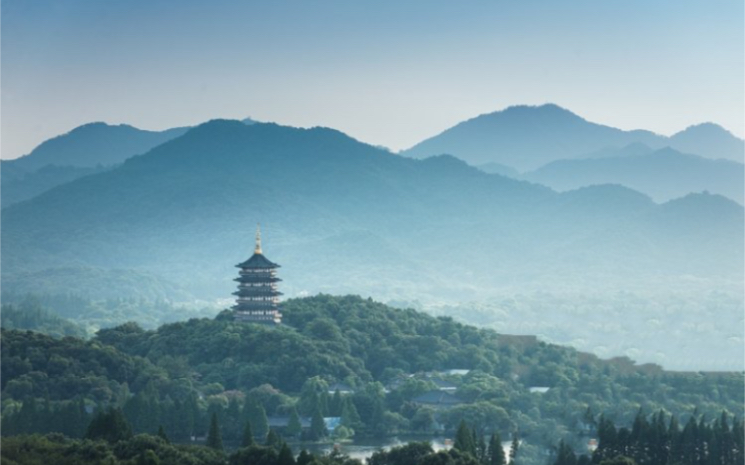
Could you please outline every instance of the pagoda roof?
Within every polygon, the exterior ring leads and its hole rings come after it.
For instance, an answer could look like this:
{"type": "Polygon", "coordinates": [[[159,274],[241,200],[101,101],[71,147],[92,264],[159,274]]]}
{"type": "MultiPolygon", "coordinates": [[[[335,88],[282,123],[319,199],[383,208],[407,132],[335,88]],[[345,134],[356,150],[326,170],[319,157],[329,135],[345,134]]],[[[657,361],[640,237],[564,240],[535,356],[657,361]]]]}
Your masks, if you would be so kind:
{"type": "Polygon", "coordinates": [[[240,289],[232,294],[240,297],[269,297],[280,296],[284,294],[280,292],[272,289],[266,289],[256,288],[252,289],[248,288],[238,288],[240,289]]]}
{"type": "Polygon", "coordinates": [[[268,269],[279,268],[280,266],[272,262],[265,257],[262,253],[258,252],[253,254],[249,259],[235,266],[244,269],[268,269]]]}
{"type": "Polygon", "coordinates": [[[265,283],[268,285],[282,281],[281,279],[269,274],[259,273],[253,272],[249,274],[243,274],[239,275],[239,277],[234,279],[233,281],[241,283],[265,283]]]}

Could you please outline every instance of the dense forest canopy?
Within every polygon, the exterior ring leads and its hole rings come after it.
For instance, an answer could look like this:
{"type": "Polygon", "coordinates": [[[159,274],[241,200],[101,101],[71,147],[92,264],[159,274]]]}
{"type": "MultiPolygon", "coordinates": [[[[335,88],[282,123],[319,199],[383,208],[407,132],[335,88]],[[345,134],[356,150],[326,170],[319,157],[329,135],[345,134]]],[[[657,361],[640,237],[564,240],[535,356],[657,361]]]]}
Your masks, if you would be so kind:
{"type": "Polygon", "coordinates": [[[439,427],[452,432],[464,419],[481,433],[521,431],[526,456],[536,456],[540,450],[563,439],[577,443],[588,408],[620,423],[630,423],[639,407],[649,412],[663,410],[686,420],[696,410],[714,419],[723,412],[743,416],[743,373],[676,373],[651,365],[637,365],[625,358],[606,360],[568,348],[544,343],[533,337],[503,336],[493,331],[460,324],[447,317],[434,317],[412,310],[395,309],[362,297],[317,296],[284,302],[285,325],[274,327],[234,322],[229,311],[212,318],[193,319],[146,330],[133,322],[100,331],[90,340],[68,337],[57,339],[29,331],[2,330],[3,433],[8,434],[60,431],[79,438],[93,410],[110,405],[119,405],[136,433],[153,433],[161,425],[168,436],[183,441],[194,435],[207,435],[210,415],[218,415],[226,440],[238,441],[248,420],[266,435],[265,418],[306,418],[309,423],[314,415],[340,417],[348,435],[375,436],[406,433],[435,434],[439,427]],[[416,399],[437,389],[437,382],[452,385],[458,403],[445,410],[416,399]],[[343,396],[329,390],[335,382],[349,386],[352,392],[343,396]],[[543,386],[545,394],[531,390],[543,386]]]}

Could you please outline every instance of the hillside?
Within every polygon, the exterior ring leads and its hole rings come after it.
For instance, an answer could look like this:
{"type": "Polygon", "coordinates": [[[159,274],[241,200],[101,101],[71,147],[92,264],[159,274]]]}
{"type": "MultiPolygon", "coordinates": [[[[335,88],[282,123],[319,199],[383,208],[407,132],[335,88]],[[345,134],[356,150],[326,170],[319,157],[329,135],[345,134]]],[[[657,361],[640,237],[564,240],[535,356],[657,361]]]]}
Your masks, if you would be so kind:
{"type": "Polygon", "coordinates": [[[101,165],[108,166],[120,163],[131,156],[147,152],[154,147],[185,133],[189,128],[174,128],[159,132],[143,130],[127,125],[110,125],[98,122],[81,125],[67,133],[48,140],[39,145],[27,155],[13,160],[3,161],[3,170],[7,165],[28,172],[32,172],[49,165],[81,167],[90,168],[101,165]]]}
{"type": "Polygon", "coordinates": [[[702,123],[704,124],[694,125],[670,137],[670,145],[678,150],[687,153],[716,155],[718,157],[742,163],[745,158],[745,141],[736,137],[728,131],[718,125],[711,123],[702,123]]]}
{"type": "Polygon", "coordinates": [[[4,207],[32,198],[54,187],[88,175],[104,171],[106,168],[100,166],[96,167],[83,167],[48,165],[30,173],[14,173],[11,167],[6,174],[6,168],[3,164],[2,171],[2,180],[0,180],[0,198],[4,207]]]}
{"type": "Polygon", "coordinates": [[[714,159],[724,158],[742,163],[745,155],[744,142],[722,128],[711,123],[692,127],[669,138],[644,130],[625,131],[588,121],[567,110],[552,104],[540,106],[514,106],[501,111],[482,115],[460,123],[403,151],[402,155],[419,158],[442,154],[451,154],[476,166],[491,163],[498,163],[522,172],[534,170],[553,161],[577,158],[585,154],[609,148],[619,148],[638,142],[656,150],[668,146],[680,151],[714,159]]]}
{"type": "Polygon", "coordinates": [[[0,179],[2,206],[3,208],[21,201],[27,200],[52,188],[90,174],[100,172],[135,155],[143,153],[164,142],[179,136],[186,132],[189,128],[175,128],[159,132],[142,130],[128,125],[110,125],[103,123],[90,123],[76,128],[67,133],[48,140],[39,145],[29,154],[13,160],[4,160],[0,162],[0,179]]]}
{"type": "Polygon", "coordinates": [[[615,157],[607,153],[591,158],[554,161],[536,170],[522,174],[519,178],[545,185],[560,191],[564,191],[597,184],[619,184],[649,195],[655,202],[665,202],[691,193],[704,191],[725,196],[742,204],[745,191],[745,168],[743,164],[723,159],[713,160],[693,155],[685,154],[669,148],[636,155],[626,155],[632,150],[620,151],[615,157]]]}
{"type": "MultiPolygon", "coordinates": [[[[162,424],[170,437],[180,441],[192,434],[204,434],[210,413],[218,413],[226,440],[238,439],[247,418],[254,422],[257,404],[267,416],[287,415],[294,410],[305,416],[320,408],[329,416],[341,415],[344,422],[353,422],[357,435],[386,436],[416,432],[432,436],[435,417],[452,433],[463,418],[483,432],[519,430],[526,448],[551,446],[561,437],[573,438],[585,411],[603,412],[615,421],[630,422],[640,407],[649,412],[662,409],[677,416],[690,415],[692,408],[713,418],[724,410],[736,415],[743,415],[742,373],[690,374],[667,372],[656,366],[638,366],[623,358],[605,361],[567,348],[538,342],[531,337],[514,338],[456,323],[448,318],[436,318],[410,310],[398,310],[355,296],[335,297],[324,295],[285,302],[286,325],[275,327],[236,323],[225,313],[214,319],[194,319],[162,326],[146,332],[133,323],[102,331],[89,343],[72,337],[59,340],[29,332],[2,330],[2,392],[6,405],[3,434],[48,430],[50,423],[35,421],[48,414],[58,421],[65,415],[79,415],[78,405],[120,404],[136,432],[149,431],[153,424],[162,424]],[[412,400],[434,388],[432,373],[457,387],[458,406],[436,411],[412,400]],[[337,381],[348,383],[354,392],[342,397],[328,392],[328,386],[337,381]],[[544,395],[529,392],[533,385],[551,388],[544,395]],[[33,407],[31,398],[47,398],[44,408],[33,407]],[[447,375],[449,368],[466,374],[447,375]]],[[[73,428],[73,422],[61,422],[64,428],[73,428]]]]}
{"type": "MultiPolygon", "coordinates": [[[[681,209],[669,209],[627,189],[599,188],[559,194],[543,187],[483,173],[451,157],[436,157],[420,161],[397,156],[358,142],[338,132],[320,128],[304,130],[268,124],[247,125],[229,121],[215,121],[196,128],[142,156],[131,158],[116,169],[79,179],[3,211],[3,282],[14,282],[42,271],[53,277],[57,268],[137,269],[185,289],[198,298],[224,298],[232,292],[233,265],[249,254],[252,231],[258,221],[265,225],[266,251],[281,265],[285,292],[358,292],[385,298],[472,299],[498,290],[541,287],[647,285],[662,275],[667,280],[682,274],[739,283],[743,265],[735,251],[742,250],[743,208],[718,196],[708,196],[716,214],[713,222],[698,221],[713,211],[691,197],[678,201],[685,205],[685,218],[675,218],[681,209]],[[681,257],[680,247],[693,252],[681,257]]],[[[74,271],[65,278],[70,291],[78,292],[74,271]]]]}

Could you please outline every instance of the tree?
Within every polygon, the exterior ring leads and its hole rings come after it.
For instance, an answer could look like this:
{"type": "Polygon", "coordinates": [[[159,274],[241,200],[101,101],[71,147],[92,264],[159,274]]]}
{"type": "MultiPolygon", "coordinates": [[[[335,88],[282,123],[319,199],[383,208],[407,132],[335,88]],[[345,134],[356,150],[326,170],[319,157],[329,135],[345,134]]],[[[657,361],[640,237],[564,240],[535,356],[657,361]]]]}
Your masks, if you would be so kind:
{"type": "Polygon", "coordinates": [[[278,455],[276,450],[272,448],[254,445],[249,447],[240,449],[230,456],[229,461],[229,465],[277,465],[278,455]]]}
{"type": "Polygon", "coordinates": [[[283,442],[280,449],[277,461],[277,465],[296,465],[295,459],[291,450],[287,444],[283,442]]]}
{"type": "Polygon", "coordinates": [[[251,428],[250,422],[246,421],[243,433],[241,447],[249,447],[256,444],[255,443],[253,435],[251,428]]]}
{"type": "Polygon", "coordinates": [[[274,429],[270,428],[269,432],[266,438],[265,446],[274,448],[277,450],[279,450],[283,441],[282,441],[280,437],[274,429]]]}
{"type": "Polygon", "coordinates": [[[353,430],[359,428],[362,423],[360,416],[353,401],[350,397],[344,397],[343,402],[341,420],[341,424],[353,430]]]}
{"type": "Polygon", "coordinates": [[[341,395],[339,389],[336,389],[334,393],[329,402],[329,416],[336,417],[341,416],[342,412],[343,404],[343,400],[341,395]]]}
{"type": "Polygon", "coordinates": [[[249,405],[249,420],[251,424],[254,435],[262,442],[264,441],[269,431],[269,427],[266,412],[263,406],[254,402],[249,405]]]}
{"type": "Polygon", "coordinates": [[[160,460],[156,454],[153,450],[142,450],[138,456],[137,460],[136,465],[160,465],[160,460]]]}
{"type": "Polygon", "coordinates": [[[300,453],[297,459],[297,464],[295,465],[308,465],[313,462],[316,458],[312,455],[314,454],[308,453],[304,448],[300,453]]]}
{"type": "Polygon", "coordinates": [[[577,457],[571,447],[562,440],[559,445],[557,453],[557,458],[553,465],[576,465],[577,461],[577,457]]]}
{"type": "Polygon", "coordinates": [[[453,446],[453,448],[462,452],[471,454],[472,456],[476,457],[476,445],[474,444],[472,432],[471,431],[466,424],[464,420],[461,420],[460,424],[457,431],[455,440],[453,446]]]}
{"type": "Polygon", "coordinates": [[[167,444],[170,444],[170,441],[164,430],[162,425],[160,425],[158,429],[157,436],[164,440],[167,444]]]}
{"type": "Polygon", "coordinates": [[[519,447],[519,441],[517,432],[514,432],[512,436],[512,441],[510,451],[509,453],[510,463],[514,463],[519,447]]]}
{"type": "Polygon", "coordinates": [[[213,412],[211,419],[209,430],[206,443],[206,446],[215,450],[219,451],[223,451],[223,446],[221,433],[220,428],[218,422],[217,414],[213,412]]]}
{"type": "Polygon", "coordinates": [[[311,440],[318,440],[328,435],[328,432],[321,412],[319,407],[314,412],[311,421],[310,431],[309,432],[311,440]]]}
{"type": "Polygon", "coordinates": [[[132,431],[130,426],[125,419],[121,409],[110,407],[106,411],[98,412],[94,417],[89,426],[86,434],[86,438],[91,439],[103,439],[112,443],[132,437],[132,431]]]}
{"type": "Polygon", "coordinates": [[[495,432],[491,436],[488,447],[488,460],[487,465],[506,465],[506,460],[499,433],[495,432]]]}
{"type": "Polygon", "coordinates": [[[290,418],[287,427],[286,432],[287,436],[292,437],[299,437],[302,432],[302,425],[297,411],[294,407],[291,412],[290,418]]]}

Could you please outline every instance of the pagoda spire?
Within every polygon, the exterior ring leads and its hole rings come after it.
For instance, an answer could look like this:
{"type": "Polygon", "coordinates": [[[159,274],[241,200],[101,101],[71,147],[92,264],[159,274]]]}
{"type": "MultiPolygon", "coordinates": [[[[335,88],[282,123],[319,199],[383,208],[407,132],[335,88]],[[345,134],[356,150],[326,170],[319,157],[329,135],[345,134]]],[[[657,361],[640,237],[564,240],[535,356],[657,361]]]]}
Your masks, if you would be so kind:
{"type": "Polygon", "coordinates": [[[256,242],[254,252],[256,254],[262,254],[261,241],[261,236],[260,225],[261,224],[257,223],[256,238],[256,242]]]}

